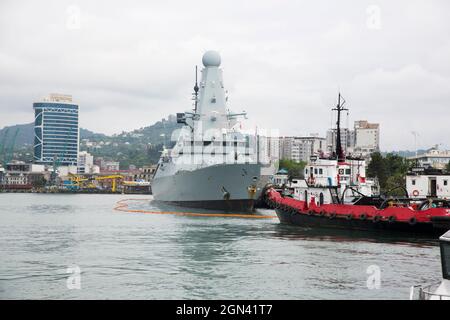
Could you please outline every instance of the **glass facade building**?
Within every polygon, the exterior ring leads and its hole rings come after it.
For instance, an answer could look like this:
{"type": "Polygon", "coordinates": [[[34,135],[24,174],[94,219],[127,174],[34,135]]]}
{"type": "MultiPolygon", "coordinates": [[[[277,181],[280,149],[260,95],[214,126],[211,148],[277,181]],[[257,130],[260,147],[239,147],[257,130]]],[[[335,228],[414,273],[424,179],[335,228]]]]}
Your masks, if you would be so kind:
{"type": "Polygon", "coordinates": [[[37,102],[32,105],[35,113],[34,132],[34,162],[40,164],[73,165],[77,165],[79,146],[79,121],[78,113],[79,109],[78,105],[72,103],[70,96],[60,96],[53,95],[41,102],[37,102]]]}

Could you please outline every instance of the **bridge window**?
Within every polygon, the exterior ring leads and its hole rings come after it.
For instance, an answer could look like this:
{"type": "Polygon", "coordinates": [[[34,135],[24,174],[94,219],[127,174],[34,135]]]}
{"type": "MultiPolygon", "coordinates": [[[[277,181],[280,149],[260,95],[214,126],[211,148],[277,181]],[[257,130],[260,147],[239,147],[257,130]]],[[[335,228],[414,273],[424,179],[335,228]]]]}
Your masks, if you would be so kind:
{"type": "Polygon", "coordinates": [[[410,182],[412,182],[412,185],[416,185],[416,180],[414,179],[410,182]]]}
{"type": "Polygon", "coordinates": [[[443,182],[444,186],[447,186],[448,184],[448,180],[444,180],[443,182]]]}

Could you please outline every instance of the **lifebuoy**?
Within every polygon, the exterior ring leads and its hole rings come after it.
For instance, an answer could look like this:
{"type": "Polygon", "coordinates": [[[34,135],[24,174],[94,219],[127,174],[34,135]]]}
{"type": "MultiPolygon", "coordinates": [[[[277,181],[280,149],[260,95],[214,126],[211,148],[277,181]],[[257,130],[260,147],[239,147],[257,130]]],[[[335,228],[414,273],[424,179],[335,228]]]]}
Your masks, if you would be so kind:
{"type": "Polygon", "coordinates": [[[362,220],[366,220],[367,218],[367,214],[364,213],[362,214],[358,217],[362,220]]]}
{"type": "Polygon", "coordinates": [[[315,212],[316,211],[310,210],[308,211],[308,215],[313,215],[315,212]]]}
{"type": "Polygon", "coordinates": [[[412,193],[412,195],[416,197],[420,195],[418,194],[420,194],[418,190],[414,190],[412,193]]]}
{"type": "Polygon", "coordinates": [[[329,219],[332,219],[336,217],[336,213],[335,212],[332,212],[331,214],[330,212],[329,219]]]}
{"type": "Polygon", "coordinates": [[[349,220],[350,220],[354,217],[353,216],[352,214],[348,214],[347,216],[346,214],[346,219],[349,220]]]}
{"type": "Polygon", "coordinates": [[[390,223],[394,223],[396,221],[396,217],[392,215],[390,217],[389,215],[388,222],[390,223]]]}
{"type": "Polygon", "coordinates": [[[325,210],[321,210],[319,213],[319,216],[323,216],[327,213],[326,212],[325,210]]]}

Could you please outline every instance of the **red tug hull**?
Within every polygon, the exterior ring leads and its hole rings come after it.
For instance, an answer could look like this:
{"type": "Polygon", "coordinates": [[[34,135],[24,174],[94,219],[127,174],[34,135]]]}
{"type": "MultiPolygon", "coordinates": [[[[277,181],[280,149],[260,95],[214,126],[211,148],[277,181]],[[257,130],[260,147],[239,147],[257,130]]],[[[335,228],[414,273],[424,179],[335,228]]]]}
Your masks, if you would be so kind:
{"type": "Polygon", "coordinates": [[[317,205],[313,198],[309,203],[291,198],[283,197],[273,189],[269,189],[266,194],[266,200],[269,206],[275,209],[277,215],[281,223],[284,223],[306,227],[327,227],[354,230],[370,230],[403,231],[417,233],[439,234],[450,229],[450,208],[431,208],[424,210],[416,210],[411,207],[388,207],[384,209],[379,209],[375,206],[363,205],[339,204],[327,204],[317,205]]]}

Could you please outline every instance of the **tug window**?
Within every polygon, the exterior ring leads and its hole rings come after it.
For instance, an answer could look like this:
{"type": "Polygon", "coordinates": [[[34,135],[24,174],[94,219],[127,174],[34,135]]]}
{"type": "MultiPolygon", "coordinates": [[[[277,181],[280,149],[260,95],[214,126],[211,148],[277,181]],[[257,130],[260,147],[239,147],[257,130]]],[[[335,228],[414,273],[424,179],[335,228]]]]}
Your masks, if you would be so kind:
{"type": "Polygon", "coordinates": [[[412,180],[412,185],[416,185],[416,180],[412,180]]]}
{"type": "Polygon", "coordinates": [[[447,186],[448,184],[448,180],[444,180],[443,182],[444,186],[447,186]]]}
{"type": "Polygon", "coordinates": [[[317,168],[314,169],[314,174],[318,175],[317,174],[317,168]]]}
{"type": "Polygon", "coordinates": [[[319,170],[319,174],[321,174],[322,176],[323,172],[323,169],[320,168],[319,170]]]}

